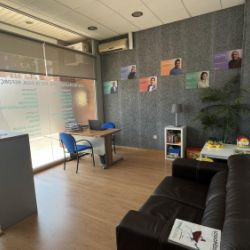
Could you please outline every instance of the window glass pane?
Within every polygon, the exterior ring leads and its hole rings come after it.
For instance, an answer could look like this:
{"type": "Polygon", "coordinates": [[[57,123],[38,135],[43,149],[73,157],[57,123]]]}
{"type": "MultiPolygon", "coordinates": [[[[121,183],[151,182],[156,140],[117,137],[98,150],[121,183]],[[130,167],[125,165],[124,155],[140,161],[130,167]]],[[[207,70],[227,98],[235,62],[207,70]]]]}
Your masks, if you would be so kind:
{"type": "Polygon", "coordinates": [[[34,168],[54,161],[62,158],[62,150],[58,138],[58,133],[64,130],[65,121],[74,120],[83,124],[87,124],[88,119],[96,119],[95,81],[91,80],[77,79],[72,79],[56,77],[49,77],[16,73],[0,72],[0,130],[11,130],[29,133],[32,158],[34,168]]]}

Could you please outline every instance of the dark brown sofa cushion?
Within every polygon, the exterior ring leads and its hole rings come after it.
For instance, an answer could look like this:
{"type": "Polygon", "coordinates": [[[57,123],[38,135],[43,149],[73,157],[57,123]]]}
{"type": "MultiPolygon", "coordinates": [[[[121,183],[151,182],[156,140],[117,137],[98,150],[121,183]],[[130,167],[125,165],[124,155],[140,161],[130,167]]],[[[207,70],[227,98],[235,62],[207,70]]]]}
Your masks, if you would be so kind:
{"type": "Polygon", "coordinates": [[[207,197],[208,186],[206,185],[199,184],[192,181],[181,178],[173,177],[166,177],[160,184],[153,193],[154,195],[163,196],[172,200],[179,201],[179,202],[184,204],[189,205],[192,207],[203,209],[205,208],[206,197],[207,197]]]}

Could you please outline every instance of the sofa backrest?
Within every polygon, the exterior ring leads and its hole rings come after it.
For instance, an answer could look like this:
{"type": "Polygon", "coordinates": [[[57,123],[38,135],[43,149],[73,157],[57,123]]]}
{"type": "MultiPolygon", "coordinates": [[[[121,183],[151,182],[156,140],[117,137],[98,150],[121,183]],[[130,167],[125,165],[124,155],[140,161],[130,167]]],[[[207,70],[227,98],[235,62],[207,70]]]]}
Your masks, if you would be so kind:
{"type": "Polygon", "coordinates": [[[226,187],[227,177],[227,172],[226,170],[222,170],[215,175],[212,180],[209,187],[206,199],[206,206],[203,214],[201,223],[202,225],[222,230],[224,222],[225,212],[226,187]]]}
{"type": "Polygon", "coordinates": [[[226,187],[225,214],[224,225],[223,224],[222,236],[221,249],[224,250],[236,249],[243,250],[250,250],[250,155],[232,155],[228,160],[228,175],[226,187]]]}

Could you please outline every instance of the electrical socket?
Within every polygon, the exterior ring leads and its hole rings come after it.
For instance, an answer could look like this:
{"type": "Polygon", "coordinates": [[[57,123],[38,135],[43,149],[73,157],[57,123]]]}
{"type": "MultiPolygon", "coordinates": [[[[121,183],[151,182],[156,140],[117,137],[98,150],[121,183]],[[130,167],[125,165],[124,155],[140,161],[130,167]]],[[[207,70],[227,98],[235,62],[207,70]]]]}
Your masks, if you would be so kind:
{"type": "Polygon", "coordinates": [[[153,139],[156,140],[157,140],[158,136],[157,138],[157,135],[153,135],[153,139]]]}

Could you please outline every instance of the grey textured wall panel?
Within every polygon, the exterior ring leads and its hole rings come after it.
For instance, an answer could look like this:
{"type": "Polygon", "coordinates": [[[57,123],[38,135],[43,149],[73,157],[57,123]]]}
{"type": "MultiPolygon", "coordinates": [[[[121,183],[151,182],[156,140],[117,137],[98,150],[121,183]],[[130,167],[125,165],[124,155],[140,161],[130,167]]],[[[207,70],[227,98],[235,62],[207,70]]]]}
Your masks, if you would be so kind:
{"type": "Polygon", "coordinates": [[[141,118],[140,116],[141,112],[138,110],[140,109],[139,102],[139,94],[137,82],[136,80],[132,80],[128,81],[125,81],[121,83],[120,92],[122,93],[120,97],[120,107],[119,114],[121,118],[121,126],[122,130],[120,134],[121,141],[120,144],[127,146],[139,147],[140,145],[141,130],[140,123],[141,118]]]}
{"type": "Polygon", "coordinates": [[[157,141],[152,139],[153,135],[157,134],[157,129],[156,125],[158,109],[157,100],[157,91],[152,92],[140,93],[139,104],[141,116],[140,123],[139,121],[140,127],[140,145],[141,147],[150,148],[157,148],[157,141]]]}
{"type": "Polygon", "coordinates": [[[228,49],[242,48],[243,26],[244,20],[243,16],[244,10],[244,6],[238,6],[240,7],[226,9],[226,10],[219,12],[219,15],[213,14],[214,23],[213,26],[215,32],[214,37],[214,52],[219,52],[224,51],[228,49]]]}
{"type": "MultiPolygon", "coordinates": [[[[212,54],[212,45],[213,35],[211,31],[213,27],[211,25],[212,15],[201,16],[196,18],[188,19],[184,24],[182,41],[183,43],[182,51],[179,51],[180,55],[184,51],[186,52],[183,61],[185,62],[184,66],[185,72],[192,72],[205,70],[211,68],[212,54]]],[[[174,46],[174,43],[171,45],[174,46]]]]}
{"type": "MultiPolygon", "coordinates": [[[[250,72],[249,68],[250,62],[250,0],[246,0],[245,4],[244,19],[244,31],[243,52],[243,61],[242,74],[241,85],[243,89],[248,89],[246,90],[250,91],[250,72]]],[[[247,136],[250,136],[250,125],[249,116],[242,115],[240,130],[240,133],[247,136]]],[[[249,94],[245,99],[245,103],[249,104],[250,106],[250,99],[249,94]]]]}
{"type": "Polygon", "coordinates": [[[135,33],[135,37],[136,55],[136,62],[138,69],[138,76],[140,77],[156,75],[159,75],[160,71],[160,60],[159,60],[161,53],[161,47],[159,43],[160,40],[161,42],[161,32],[160,28],[156,28],[158,29],[152,29],[139,32],[135,33]]]}
{"type": "Polygon", "coordinates": [[[199,89],[190,90],[185,88],[185,75],[173,76],[160,76],[160,60],[182,57],[183,61],[183,68],[184,72],[195,72],[205,70],[210,70],[210,86],[221,88],[225,82],[231,79],[241,71],[235,70],[213,71],[213,55],[216,53],[238,48],[242,48],[243,26],[243,21],[244,6],[239,6],[221,11],[185,20],[134,33],[134,42],[135,48],[131,51],[125,51],[113,54],[108,54],[103,56],[102,65],[102,70],[103,80],[119,80],[119,89],[118,98],[111,95],[105,97],[104,106],[106,120],[110,119],[117,122],[122,129],[119,138],[118,143],[125,146],[162,149],[164,148],[164,127],[170,124],[174,124],[175,115],[170,112],[172,103],[184,103],[184,112],[179,115],[179,123],[188,126],[187,133],[188,145],[193,146],[201,146],[209,135],[205,135],[202,131],[200,122],[194,119],[202,105],[200,101],[199,89]],[[158,79],[158,90],[152,93],[139,93],[139,80],[120,81],[120,67],[129,65],[136,64],[138,77],[157,75],[158,79]],[[154,140],[152,135],[157,135],[158,139],[154,140]]]}

